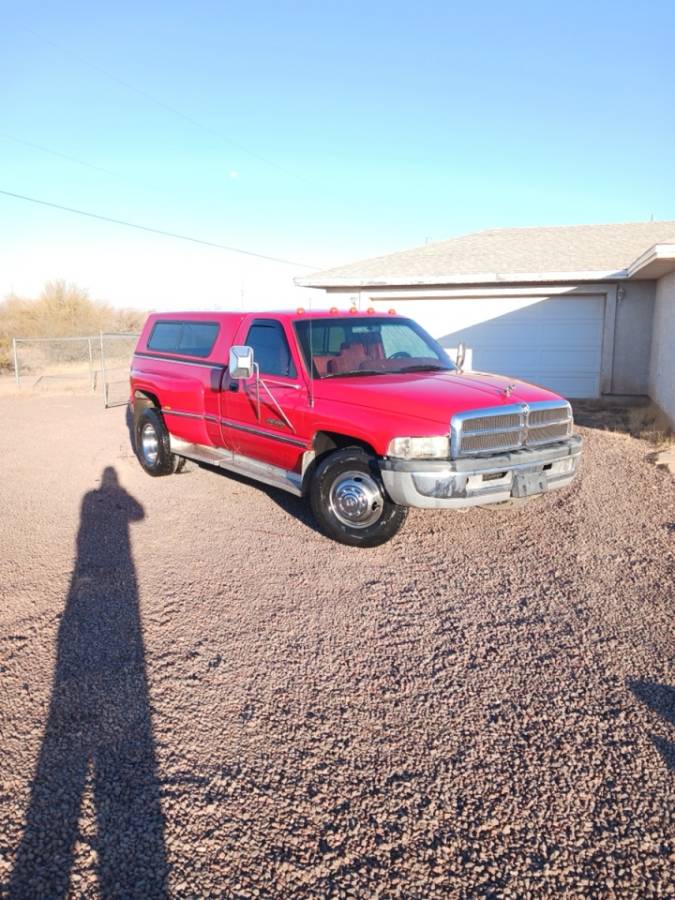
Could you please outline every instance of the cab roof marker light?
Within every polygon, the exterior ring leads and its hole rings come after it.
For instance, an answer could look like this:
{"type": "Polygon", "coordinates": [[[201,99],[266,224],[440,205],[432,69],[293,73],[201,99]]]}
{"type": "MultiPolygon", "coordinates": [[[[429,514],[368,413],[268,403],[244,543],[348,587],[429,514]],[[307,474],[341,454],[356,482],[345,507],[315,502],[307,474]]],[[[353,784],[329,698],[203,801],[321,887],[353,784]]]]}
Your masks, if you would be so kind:
{"type": "Polygon", "coordinates": [[[367,312],[368,315],[372,315],[375,314],[375,310],[373,307],[369,307],[366,312],[367,312]]]}
{"type": "Polygon", "coordinates": [[[306,312],[305,311],[304,307],[298,307],[296,311],[296,314],[298,315],[302,315],[306,312]]]}
{"type": "Polygon", "coordinates": [[[334,306],[329,309],[329,313],[332,315],[337,315],[339,312],[338,308],[334,306]]]}
{"type": "Polygon", "coordinates": [[[354,315],[358,314],[358,309],[354,306],[349,309],[349,313],[350,315],[354,315]]]}
{"type": "Polygon", "coordinates": [[[391,315],[396,315],[396,311],[393,307],[388,310],[388,314],[391,315]]]}

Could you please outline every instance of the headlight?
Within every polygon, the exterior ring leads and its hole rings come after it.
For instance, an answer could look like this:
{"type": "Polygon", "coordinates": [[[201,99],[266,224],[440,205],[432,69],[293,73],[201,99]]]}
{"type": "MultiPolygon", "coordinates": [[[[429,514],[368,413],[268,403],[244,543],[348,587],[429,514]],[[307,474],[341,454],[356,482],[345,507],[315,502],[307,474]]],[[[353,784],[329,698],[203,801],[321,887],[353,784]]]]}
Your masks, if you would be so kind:
{"type": "Polygon", "coordinates": [[[445,459],[449,458],[450,445],[448,436],[414,437],[398,437],[391,440],[386,454],[391,457],[408,460],[413,459],[445,459]]]}

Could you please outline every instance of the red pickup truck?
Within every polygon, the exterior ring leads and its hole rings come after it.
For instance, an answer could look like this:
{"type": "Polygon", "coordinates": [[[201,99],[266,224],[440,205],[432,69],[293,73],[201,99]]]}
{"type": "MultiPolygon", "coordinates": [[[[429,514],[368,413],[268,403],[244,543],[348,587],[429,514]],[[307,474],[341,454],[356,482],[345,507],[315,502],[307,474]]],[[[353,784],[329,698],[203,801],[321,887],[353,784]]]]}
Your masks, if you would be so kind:
{"type": "Polygon", "coordinates": [[[581,437],[574,435],[570,403],[544,388],[492,374],[465,371],[415,322],[394,313],[334,309],[324,312],[219,312],[152,314],[146,322],[132,360],[130,405],[133,413],[135,448],[141,465],[151,476],[173,473],[186,458],[221,467],[309,499],[317,523],[325,534],[348,545],[373,546],[389,540],[403,524],[408,507],[454,509],[535,495],[570,484],[580,459],[581,437]]]}

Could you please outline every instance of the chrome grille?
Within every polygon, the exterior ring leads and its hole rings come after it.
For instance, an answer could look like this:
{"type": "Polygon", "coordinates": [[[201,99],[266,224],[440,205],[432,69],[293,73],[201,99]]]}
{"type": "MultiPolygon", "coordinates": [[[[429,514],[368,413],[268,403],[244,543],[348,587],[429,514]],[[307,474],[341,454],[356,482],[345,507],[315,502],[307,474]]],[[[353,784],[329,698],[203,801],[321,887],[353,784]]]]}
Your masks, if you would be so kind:
{"type": "Polygon", "coordinates": [[[505,415],[488,415],[484,417],[469,418],[464,421],[463,432],[465,435],[469,434],[478,434],[500,430],[514,429],[519,430],[522,422],[522,414],[507,414],[505,415]]]}
{"type": "Polygon", "coordinates": [[[565,439],[572,433],[572,418],[571,407],[564,401],[550,402],[546,401],[529,404],[521,403],[463,413],[453,417],[451,423],[451,441],[453,457],[481,454],[499,453],[530,446],[539,446],[565,439]]]}
{"type": "Polygon", "coordinates": [[[568,437],[572,432],[572,424],[570,420],[566,422],[548,425],[536,428],[532,428],[528,430],[526,441],[526,446],[534,446],[554,442],[568,437]]]}
{"type": "Polygon", "coordinates": [[[545,425],[571,421],[571,413],[568,406],[561,407],[559,406],[551,408],[541,409],[532,408],[529,413],[528,420],[528,427],[533,428],[545,425]]]}
{"type": "Polygon", "coordinates": [[[486,434],[466,434],[462,436],[462,450],[463,454],[472,453],[504,451],[521,447],[520,436],[520,430],[515,431],[504,431],[486,434]]]}

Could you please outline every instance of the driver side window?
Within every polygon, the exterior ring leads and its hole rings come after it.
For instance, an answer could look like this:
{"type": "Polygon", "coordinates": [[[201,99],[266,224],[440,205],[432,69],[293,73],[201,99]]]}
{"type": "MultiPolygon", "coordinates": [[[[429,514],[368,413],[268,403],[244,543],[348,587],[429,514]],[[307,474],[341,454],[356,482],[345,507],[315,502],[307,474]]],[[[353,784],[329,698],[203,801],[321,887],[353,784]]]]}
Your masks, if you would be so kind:
{"type": "Polygon", "coordinates": [[[261,374],[275,375],[292,378],[298,377],[283,328],[277,320],[255,320],[250,328],[246,340],[246,344],[254,349],[254,358],[258,365],[261,374]]]}

